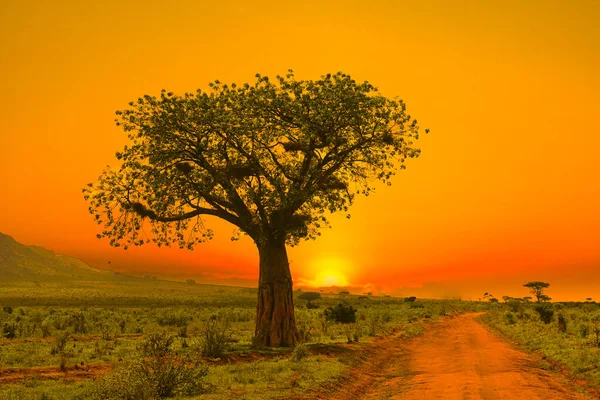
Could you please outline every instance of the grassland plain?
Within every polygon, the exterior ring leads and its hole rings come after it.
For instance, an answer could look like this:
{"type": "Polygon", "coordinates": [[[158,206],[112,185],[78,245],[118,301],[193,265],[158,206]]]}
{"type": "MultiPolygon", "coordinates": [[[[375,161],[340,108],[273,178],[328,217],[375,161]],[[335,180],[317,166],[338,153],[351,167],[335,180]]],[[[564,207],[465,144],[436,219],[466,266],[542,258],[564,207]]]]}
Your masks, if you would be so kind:
{"type": "Polygon", "coordinates": [[[600,399],[600,305],[594,302],[579,303],[575,302],[546,304],[541,305],[511,301],[507,303],[493,305],[488,312],[479,317],[480,321],[487,325],[504,337],[523,348],[538,355],[544,369],[563,373],[582,388],[591,392],[600,399]]]}
{"type": "Polygon", "coordinates": [[[322,298],[311,302],[296,299],[296,316],[303,344],[295,349],[256,349],[252,347],[257,289],[204,285],[115,277],[114,281],[50,282],[15,282],[0,286],[0,328],[0,399],[80,399],[95,398],[134,399],[153,398],[156,394],[144,394],[144,387],[160,381],[164,397],[216,399],[265,399],[309,395],[310,391],[337,378],[356,362],[345,349],[359,350],[369,346],[373,338],[386,335],[410,337],[421,333],[428,322],[441,316],[487,308],[485,304],[461,301],[405,300],[401,298],[320,293],[322,298]],[[324,310],[340,303],[356,308],[356,322],[339,323],[325,317],[324,310]],[[148,371],[160,371],[165,375],[148,377],[148,371]],[[161,364],[148,365],[149,360],[160,360],[161,364]]]}

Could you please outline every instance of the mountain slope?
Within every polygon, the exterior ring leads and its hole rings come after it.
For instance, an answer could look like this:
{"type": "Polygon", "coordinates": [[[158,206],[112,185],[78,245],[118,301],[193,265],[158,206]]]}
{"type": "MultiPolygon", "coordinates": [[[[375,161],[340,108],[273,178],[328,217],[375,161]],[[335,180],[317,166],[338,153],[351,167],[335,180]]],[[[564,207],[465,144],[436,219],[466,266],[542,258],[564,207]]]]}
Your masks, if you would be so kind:
{"type": "Polygon", "coordinates": [[[38,246],[26,246],[16,241],[11,237],[5,234],[0,233],[0,280],[6,281],[17,280],[35,280],[52,281],[102,279],[113,274],[107,271],[101,271],[89,266],[82,261],[75,258],[57,254],[38,246]]]}

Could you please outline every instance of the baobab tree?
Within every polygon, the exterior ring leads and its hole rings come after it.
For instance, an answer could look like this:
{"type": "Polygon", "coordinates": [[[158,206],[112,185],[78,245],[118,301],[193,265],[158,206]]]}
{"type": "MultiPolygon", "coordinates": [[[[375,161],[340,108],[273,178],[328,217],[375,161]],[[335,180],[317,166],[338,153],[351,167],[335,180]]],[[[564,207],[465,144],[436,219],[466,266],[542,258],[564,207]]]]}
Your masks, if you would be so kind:
{"type": "Polygon", "coordinates": [[[208,90],[179,96],[163,90],[159,97],[145,95],[117,114],[116,124],[126,130],[131,143],[115,155],[121,164],[117,170],[107,168],[95,183],[90,183],[83,192],[90,204],[89,211],[103,228],[98,237],[110,239],[110,245],[126,247],[151,242],[191,249],[214,236],[202,218],[211,215],[233,224],[235,239],[243,233],[255,242],[259,256],[259,276],[255,344],[271,346],[294,346],[298,338],[294,316],[292,282],[286,247],[320,235],[319,230],[329,225],[328,213],[347,213],[356,196],[370,194],[377,180],[387,184],[398,169],[405,168],[405,160],[419,156],[419,149],[412,146],[420,131],[415,119],[408,115],[403,100],[385,98],[368,82],[359,83],[342,73],[324,75],[318,80],[299,80],[290,72],[274,81],[258,74],[253,84],[229,85],[214,81],[208,90]]]}

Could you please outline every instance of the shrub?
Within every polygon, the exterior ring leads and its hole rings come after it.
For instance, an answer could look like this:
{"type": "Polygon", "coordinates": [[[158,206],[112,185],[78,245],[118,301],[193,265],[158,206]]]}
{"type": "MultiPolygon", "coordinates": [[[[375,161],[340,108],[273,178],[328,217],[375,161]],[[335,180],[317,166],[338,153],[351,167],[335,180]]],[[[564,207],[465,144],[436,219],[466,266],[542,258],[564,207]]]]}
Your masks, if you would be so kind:
{"type": "Polygon", "coordinates": [[[296,345],[292,353],[292,360],[297,362],[308,357],[309,354],[307,346],[303,343],[299,343],[301,344],[296,345]]]}
{"type": "Polygon", "coordinates": [[[192,316],[187,313],[179,311],[166,311],[158,314],[156,316],[157,321],[160,326],[175,326],[180,327],[188,325],[192,319],[192,316]]]}
{"type": "Polygon", "coordinates": [[[4,312],[8,314],[12,314],[13,312],[13,308],[10,306],[4,306],[3,309],[4,312]]]}
{"type": "Polygon", "coordinates": [[[565,332],[567,331],[567,320],[563,314],[562,313],[558,315],[558,319],[557,320],[559,331],[564,333],[565,332]]]}
{"type": "Polygon", "coordinates": [[[521,311],[522,311],[522,306],[521,301],[513,299],[507,302],[507,304],[511,312],[512,311],[513,313],[517,313],[521,311]]]}
{"type": "Polygon", "coordinates": [[[415,302],[417,298],[415,296],[412,296],[404,298],[404,302],[410,303],[414,303],[415,302]]]}
{"type": "Polygon", "coordinates": [[[54,355],[59,354],[64,352],[66,348],[68,340],[68,335],[64,333],[58,335],[55,339],[55,343],[51,349],[51,355],[54,355]]]}
{"type": "Polygon", "coordinates": [[[357,309],[351,305],[343,302],[341,302],[332,307],[328,307],[324,312],[326,318],[331,321],[343,323],[354,323],[356,320],[356,315],[357,309]]]}
{"type": "Polygon", "coordinates": [[[590,332],[590,328],[588,324],[583,324],[579,325],[579,335],[583,338],[587,338],[590,332]]]}
{"type": "Polygon", "coordinates": [[[513,313],[509,312],[507,312],[504,316],[504,320],[507,325],[511,325],[516,323],[516,321],[513,313]]]}
{"type": "Polygon", "coordinates": [[[223,318],[219,319],[218,317],[213,315],[204,324],[200,333],[200,352],[204,357],[217,358],[222,356],[229,346],[231,337],[231,333],[229,330],[229,324],[227,320],[223,318]]]}
{"type": "Polygon", "coordinates": [[[82,313],[75,313],[75,314],[71,316],[71,324],[73,325],[73,329],[75,333],[87,333],[86,322],[85,315],[82,313]]]}
{"type": "Polygon", "coordinates": [[[204,381],[209,369],[198,359],[184,359],[174,354],[171,348],[173,338],[165,333],[151,335],[145,340],[138,350],[139,356],[137,361],[120,366],[107,376],[98,381],[92,388],[87,398],[102,400],[145,400],[183,396],[195,396],[206,392],[207,388],[204,381]]]}
{"type": "Polygon", "coordinates": [[[298,299],[303,300],[307,300],[305,301],[311,302],[315,300],[321,299],[321,294],[318,292],[302,292],[298,297],[298,299]]]}
{"type": "Polygon", "coordinates": [[[16,337],[17,327],[17,325],[13,323],[5,323],[3,326],[2,331],[3,337],[7,339],[12,339],[16,337]]]}
{"type": "Polygon", "coordinates": [[[552,307],[548,305],[542,304],[535,306],[535,311],[539,314],[540,318],[540,320],[546,324],[548,324],[552,322],[554,314],[554,311],[552,307]]]}

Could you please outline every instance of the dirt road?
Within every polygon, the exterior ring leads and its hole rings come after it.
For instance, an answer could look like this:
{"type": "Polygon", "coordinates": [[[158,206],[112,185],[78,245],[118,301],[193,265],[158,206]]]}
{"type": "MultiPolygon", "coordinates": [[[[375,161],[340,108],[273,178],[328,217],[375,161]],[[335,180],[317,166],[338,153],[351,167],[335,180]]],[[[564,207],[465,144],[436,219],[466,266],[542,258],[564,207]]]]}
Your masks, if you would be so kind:
{"type": "Polygon", "coordinates": [[[566,387],[559,376],[540,369],[536,361],[526,354],[517,350],[492,334],[475,320],[476,314],[467,314],[445,319],[429,328],[423,336],[406,344],[400,339],[387,339],[378,344],[362,365],[351,371],[350,378],[332,393],[319,398],[352,399],[451,400],[455,399],[466,400],[582,400],[591,398],[566,387]]]}

